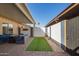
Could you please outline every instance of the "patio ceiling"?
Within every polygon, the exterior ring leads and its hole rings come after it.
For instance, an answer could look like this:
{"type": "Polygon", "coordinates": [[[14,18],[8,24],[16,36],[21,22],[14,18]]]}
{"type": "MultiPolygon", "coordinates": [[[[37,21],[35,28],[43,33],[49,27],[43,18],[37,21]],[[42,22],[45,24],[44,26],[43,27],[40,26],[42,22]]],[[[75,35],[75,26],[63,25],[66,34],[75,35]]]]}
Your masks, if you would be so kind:
{"type": "Polygon", "coordinates": [[[7,3],[3,3],[5,4],[0,4],[0,16],[3,16],[13,20],[14,21],[16,21],[23,24],[28,24],[26,23],[31,24],[35,23],[35,22],[30,14],[30,13],[25,5],[26,4],[19,4],[7,3]]]}

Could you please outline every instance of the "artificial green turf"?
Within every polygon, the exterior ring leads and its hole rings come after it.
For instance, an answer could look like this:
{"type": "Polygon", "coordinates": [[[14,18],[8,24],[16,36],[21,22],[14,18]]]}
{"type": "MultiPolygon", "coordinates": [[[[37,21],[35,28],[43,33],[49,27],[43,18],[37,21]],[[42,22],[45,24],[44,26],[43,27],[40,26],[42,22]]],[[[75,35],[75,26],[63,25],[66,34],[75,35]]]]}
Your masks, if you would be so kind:
{"type": "Polygon", "coordinates": [[[52,51],[52,49],[49,45],[47,41],[46,42],[45,38],[41,37],[34,37],[32,42],[31,43],[26,49],[26,51],[52,51]]]}

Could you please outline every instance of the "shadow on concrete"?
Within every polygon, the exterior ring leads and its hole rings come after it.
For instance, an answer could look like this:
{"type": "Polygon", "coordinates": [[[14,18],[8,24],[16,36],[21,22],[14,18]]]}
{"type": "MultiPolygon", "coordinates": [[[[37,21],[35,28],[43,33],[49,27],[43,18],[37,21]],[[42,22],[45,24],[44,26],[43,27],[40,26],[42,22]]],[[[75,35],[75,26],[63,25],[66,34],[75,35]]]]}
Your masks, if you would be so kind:
{"type": "Polygon", "coordinates": [[[70,49],[66,47],[62,44],[61,43],[61,48],[70,55],[73,56],[79,56],[79,47],[77,47],[74,49],[70,49]]]}
{"type": "Polygon", "coordinates": [[[79,52],[77,52],[79,49],[79,47],[75,48],[74,50],[70,49],[69,49],[66,47],[67,52],[71,55],[74,56],[79,56],[79,52]]]}
{"type": "Polygon", "coordinates": [[[70,49],[67,47],[66,47],[62,44],[53,39],[48,36],[47,37],[51,40],[57,45],[61,47],[62,49],[70,55],[73,56],[79,56],[79,47],[77,47],[74,49],[70,49]],[[60,46],[60,45],[61,45],[62,46],[60,46]]]}

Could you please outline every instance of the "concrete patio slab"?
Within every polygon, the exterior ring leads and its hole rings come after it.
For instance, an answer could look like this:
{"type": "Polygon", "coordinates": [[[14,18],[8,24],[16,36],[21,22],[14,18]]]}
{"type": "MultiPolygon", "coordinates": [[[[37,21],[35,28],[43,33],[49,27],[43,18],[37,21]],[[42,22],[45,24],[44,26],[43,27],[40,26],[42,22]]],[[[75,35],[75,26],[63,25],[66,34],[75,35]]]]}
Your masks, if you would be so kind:
{"type": "MultiPolygon", "coordinates": [[[[0,56],[68,56],[68,54],[67,53],[63,51],[53,43],[53,47],[54,51],[50,52],[51,51],[45,52],[47,51],[25,51],[26,45],[22,44],[12,44],[7,43],[3,44],[0,44],[0,56]],[[58,48],[60,50],[58,51],[57,51],[58,48]],[[55,45],[55,46],[54,47],[54,45],[55,45]],[[55,50],[55,49],[56,49],[56,50],[55,50]]],[[[29,45],[31,41],[32,40],[30,40],[29,45]]],[[[28,45],[27,44],[27,46],[28,46],[28,45]]]]}

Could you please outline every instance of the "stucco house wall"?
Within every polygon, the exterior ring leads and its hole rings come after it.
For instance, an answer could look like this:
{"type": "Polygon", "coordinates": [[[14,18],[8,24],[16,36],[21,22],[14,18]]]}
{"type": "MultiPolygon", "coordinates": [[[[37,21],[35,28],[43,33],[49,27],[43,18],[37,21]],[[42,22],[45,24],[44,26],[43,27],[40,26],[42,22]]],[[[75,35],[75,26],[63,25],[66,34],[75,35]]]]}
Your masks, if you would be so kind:
{"type": "Polygon", "coordinates": [[[58,23],[54,25],[49,26],[47,30],[48,34],[47,32],[48,37],[50,37],[54,40],[60,43],[61,43],[61,22],[58,23]],[[51,26],[51,31],[50,29],[51,26]],[[50,35],[50,33],[51,33],[51,34],[50,35]]]}
{"type": "Polygon", "coordinates": [[[60,22],[56,24],[51,26],[51,38],[55,40],[60,43],[61,43],[61,22],[60,22]]]}
{"type": "Polygon", "coordinates": [[[13,33],[14,35],[18,35],[18,27],[22,28],[21,29],[21,33],[29,37],[30,37],[30,33],[31,35],[30,30],[30,26],[26,25],[25,26],[14,21],[10,19],[4,17],[0,17],[0,35],[4,34],[3,33],[2,24],[7,23],[8,24],[12,24],[13,26],[13,33]],[[23,27],[26,29],[29,29],[27,31],[23,31],[23,30],[22,26],[23,27]]]}
{"type": "Polygon", "coordinates": [[[18,27],[24,26],[20,24],[14,21],[13,21],[10,19],[4,17],[0,17],[0,34],[3,34],[2,24],[5,23],[12,24],[13,26],[13,34],[18,35],[18,27]]]}
{"type": "MultiPolygon", "coordinates": [[[[62,44],[69,49],[73,50],[79,47],[79,16],[70,19],[67,19],[60,22],[56,24],[52,25],[51,26],[47,27],[47,35],[48,35],[48,37],[51,37],[53,40],[57,41],[59,43],[62,44]],[[50,32],[50,27],[51,27],[51,32],[50,32]],[[52,34],[50,35],[50,33],[52,34]],[[66,23],[66,24],[65,23],[66,23]],[[66,26],[65,26],[66,25],[66,26]]],[[[61,45],[62,48],[64,47],[61,45]]]]}

